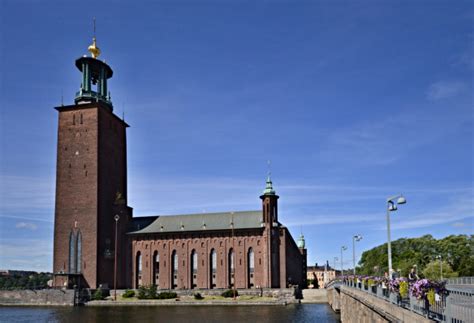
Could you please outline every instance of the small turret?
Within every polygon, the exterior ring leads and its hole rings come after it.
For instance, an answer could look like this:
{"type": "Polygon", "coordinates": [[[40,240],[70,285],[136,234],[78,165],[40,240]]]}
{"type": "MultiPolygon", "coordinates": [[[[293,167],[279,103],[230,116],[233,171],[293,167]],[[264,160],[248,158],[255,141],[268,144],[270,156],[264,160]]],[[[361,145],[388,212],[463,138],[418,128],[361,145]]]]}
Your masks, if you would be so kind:
{"type": "Polygon", "coordinates": [[[305,235],[301,234],[297,241],[297,245],[299,249],[305,249],[305,241],[304,236],[305,235]]]}

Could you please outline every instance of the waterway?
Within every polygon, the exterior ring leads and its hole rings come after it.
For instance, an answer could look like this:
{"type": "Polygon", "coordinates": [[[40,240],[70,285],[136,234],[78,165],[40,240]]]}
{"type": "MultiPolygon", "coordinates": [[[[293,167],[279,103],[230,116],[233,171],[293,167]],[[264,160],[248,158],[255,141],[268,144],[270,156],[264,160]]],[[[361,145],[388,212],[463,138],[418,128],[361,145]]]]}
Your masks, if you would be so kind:
{"type": "Polygon", "coordinates": [[[339,315],[335,314],[327,304],[293,304],[285,306],[153,306],[91,307],[0,307],[0,322],[36,322],[78,322],[82,323],[97,322],[198,322],[251,322],[255,323],[266,322],[316,322],[320,323],[329,322],[339,322],[339,315]]]}

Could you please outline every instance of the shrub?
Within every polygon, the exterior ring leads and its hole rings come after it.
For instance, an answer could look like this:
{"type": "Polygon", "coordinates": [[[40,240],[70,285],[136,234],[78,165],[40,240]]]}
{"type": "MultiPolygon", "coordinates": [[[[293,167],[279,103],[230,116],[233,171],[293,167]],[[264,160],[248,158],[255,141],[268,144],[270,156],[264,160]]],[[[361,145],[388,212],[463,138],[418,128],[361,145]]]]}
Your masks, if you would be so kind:
{"type": "Polygon", "coordinates": [[[103,300],[105,298],[101,289],[97,289],[93,294],[91,298],[93,299],[91,300],[103,300]]]}
{"type": "Polygon", "coordinates": [[[147,290],[147,299],[153,299],[157,298],[157,289],[156,285],[150,285],[147,290]]]}
{"type": "Polygon", "coordinates": [[[130,298],[135,296],[135,292],[136,291],[127,289],[122,295],[123,298],[130,298]]]}
{"type": "Polygon", "coordinates": [[[137,298],[140,299],[156,299],[157,297],[157,289],[156,285],[151,285],[147,287],[145,286],[140,286],[138,290],[138,294],[137,298]]]}
{"type": "Polygon", "coordinates": [[[199,300],[205,299],[204,298],[201,294],[197,292],[197,293],[194,294],[194,299],[199,300]]]}
{"type": "Polygon", "coordinates": [[[140,299],[146,299],[147,297],[147,288],[144,286],[139,286],[137,298],[140,299]]]}
{"type": "Polygon", "coordinates": [[[161,299],[172,299],[177,298],[177,293],[173,292],[163,292],[159,293],[156,297],[156,298],[161,299]]]}
{"type": "MultiPolygon", "coordinates": [[[[230,289],[231,290],[228,290],[222,293],[221,296],[226,297],[224,298],[229,298],[234,297],[234,290],[230,289]]],[[[236,289],[235,292],[235,296],[238,296],[238,293],[236,289]]]]}

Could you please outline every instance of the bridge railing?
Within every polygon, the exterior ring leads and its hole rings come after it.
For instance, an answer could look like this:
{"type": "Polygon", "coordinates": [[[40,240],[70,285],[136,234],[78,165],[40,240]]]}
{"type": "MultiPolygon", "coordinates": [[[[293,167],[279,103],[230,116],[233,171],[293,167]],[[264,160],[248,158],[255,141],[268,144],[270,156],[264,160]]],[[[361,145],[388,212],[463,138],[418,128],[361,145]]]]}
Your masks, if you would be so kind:
{"type": "MultiPolygon", "coordinates": [[[[403,298],[399,293],[391,291],[389,284],[385,281],[369,284],[358,279],[349,279],[343,278],[333,282],[336,286],[341,284],[348,287],[360,290],[404,308],[436,321],[453,323],[456,322],[474,322],[474,286],[467,284],[462,288],[452,286],[448,284],[446,287],[446,292],[434,293],[430,302],[428,297],[418,298],[410,292],[406,293],[403,298]]],[[[466,283],[470,280],[462,280],[466,283]]]]}

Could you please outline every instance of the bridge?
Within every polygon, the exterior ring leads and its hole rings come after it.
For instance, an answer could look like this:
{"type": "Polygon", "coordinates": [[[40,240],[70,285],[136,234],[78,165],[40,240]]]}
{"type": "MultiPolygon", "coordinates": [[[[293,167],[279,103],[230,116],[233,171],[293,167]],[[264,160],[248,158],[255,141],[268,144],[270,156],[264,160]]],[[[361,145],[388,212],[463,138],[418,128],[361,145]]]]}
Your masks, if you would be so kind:
{"type": "Polygon", "coordinates": [[[461,323],[474,322],[474,276],[448,280],[446,287],[448,293],[441,295],[437,295],[432,305],[428,300],[421,300],[411,295],[402,298],[398,293],[391,292],[386,286],[377,284],[370,286],[351,280],[335,280],[326,286],[328,302],[333,310],[341,313],[341,322],[345,323],[360,322],[412,322],[417,323],[438,322],[461,323]]]}

